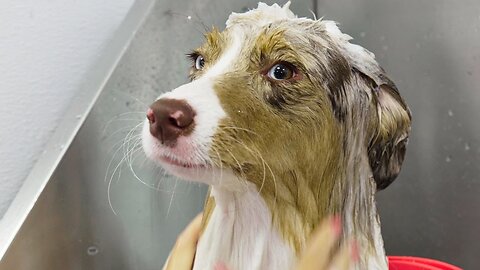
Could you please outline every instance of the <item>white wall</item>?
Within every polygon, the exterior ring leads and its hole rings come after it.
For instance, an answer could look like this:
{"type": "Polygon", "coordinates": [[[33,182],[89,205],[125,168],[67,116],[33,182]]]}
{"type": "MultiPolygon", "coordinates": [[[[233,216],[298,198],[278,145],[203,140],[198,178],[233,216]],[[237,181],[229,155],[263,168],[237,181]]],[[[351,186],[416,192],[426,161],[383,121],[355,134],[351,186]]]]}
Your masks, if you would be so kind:
{"type": "Polygon", "coordinates": [[[98,56],[133,4],[133,0],[5,0],[0,0],[0,218],[2,217],[35,162],[70,102],[76,94],[85,74],[94,63],[98,56]]]}

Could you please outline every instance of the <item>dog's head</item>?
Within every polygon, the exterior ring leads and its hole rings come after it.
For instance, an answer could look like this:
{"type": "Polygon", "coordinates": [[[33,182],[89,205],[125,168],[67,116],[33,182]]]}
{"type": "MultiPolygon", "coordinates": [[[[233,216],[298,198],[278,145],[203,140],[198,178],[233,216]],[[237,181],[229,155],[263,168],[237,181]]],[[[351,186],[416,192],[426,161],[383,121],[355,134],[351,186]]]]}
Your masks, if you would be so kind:
{"type": "Polygon", "coordinates": [[[270,6],[260,3],[257,9],[229,16],[224,32],[214,30],[207,34],[205,43],[189,55],[192,60],[191,82],[162,95],[150,106],[143,132],[143,144],[146,155],[157,161],[172,173],[183,178],[234,188],[243,179],[253,183],[266,192],[282,186],[288,188],[293,183],[279,183],[283,178],[290,180],[299,178],[319,181],[341,171],[345,160],[354,159],[352,148],[359,149],[367,159],[378,189],[387,187],[399,173],[410,129],[410,113],[398,91],[375,60],[373,54],[362,47],[349,43],[350,37],[340,32],[334,22],[295,17],[288,7],[270,6]],[[225,175],[235,176],[225,180],[225,175]]]}

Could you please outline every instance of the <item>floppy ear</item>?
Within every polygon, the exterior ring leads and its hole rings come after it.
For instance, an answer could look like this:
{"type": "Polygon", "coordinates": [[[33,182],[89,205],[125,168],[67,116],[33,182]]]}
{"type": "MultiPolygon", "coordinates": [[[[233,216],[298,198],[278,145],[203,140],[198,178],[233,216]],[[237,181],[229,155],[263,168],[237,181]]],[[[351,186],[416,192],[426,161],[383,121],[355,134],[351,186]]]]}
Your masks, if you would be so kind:
{"type": "Polygon", "coordinates": [[[384,71],[379,65],[375,58],[374,54],[360,46],[349,42],[352,38],[339,30],[335,22],[331,21],[323,21],[318,21],[323,25],[324,31],[336,46],[339,51],[348,62],[354,74],[358,75],[364,82],[365,90],[371,98],[372,117],[369,122],[369,131],[367,141],[369,138],[368,153],[369,161],[378,190],[384,189],[393,182],[399,173],[402,165],[406,150],[406,146],[410,131],[411,115],[409,110],[392,81],[386,76],[384,71]]]}
{"type": "Polygon", "coordinates": [[[406,148],[411,127],[411,115],[409,110],[395,86],[387,78],[386,84],[382,84],[376,87],[372,94],[372,105],[376,107],[377,117],[373,125],[373,132],[368,150],[369,162],[373,172],[373,176],[377,186],[377,190],[382,190],[391,184],[395,179],[399,173],[405,156],[406,148]]]}

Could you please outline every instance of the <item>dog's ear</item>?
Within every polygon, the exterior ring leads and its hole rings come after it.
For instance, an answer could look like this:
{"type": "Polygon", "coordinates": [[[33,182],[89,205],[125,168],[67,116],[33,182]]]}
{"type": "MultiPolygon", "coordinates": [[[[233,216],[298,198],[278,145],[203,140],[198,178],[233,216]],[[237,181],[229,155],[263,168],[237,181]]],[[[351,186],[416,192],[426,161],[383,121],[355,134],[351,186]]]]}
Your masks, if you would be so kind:
{"type": "Polygon", "coordinates": [[[370,106],[372,110],[367,133],[368,151],[368,155],[369,161],[378,190],[384,189],[392,183],[399,173],[404,159],[407,144],[410,131],[411,115],[409,110],[392,81],[385,75],[385,71],[381,68],[375,58],[374,54],[360,46],[349,42],[352,38],[339,30],[335,22],[319,20],[317,23],[323,30],[322,34],[327,35],[332,47],[336,47],[338,51],[344,58],[348,62],[354,77],[357,77],[364,82],[358,86],[365,89],[371,102],[370,106]]]}
{"type": "MultiPolygon", "coordinates": [[[[362,78],[371,98],[371,107],[373,110],[370,122],[368,136],[369,141],[368,150],[369,161],[378,190],[382,190],[391,184],[399,174],[405,155],[411,124],[411,114],[394,83],[385,75],[385,71],[381,68],[375,58],[374,54],[360,46],[346,42],[340,48],[352,67],[352,71],[362,78]]],[[[348,35],[345,39],[349,39],[348,35]]]]}
{"type": "Polygon", "coordinates": [[[372,106],[376,111],[376,116],[373,121],[372,126],[371,138],[368,150],[369,161],[378,190],[382,190],[391,184],[399,174],[404,158],[410,130],[411,122],[411,115],[409,110],[394,84],[389,80],[383,77],[382,83],[374,88],[372,92],[372,106]]]}

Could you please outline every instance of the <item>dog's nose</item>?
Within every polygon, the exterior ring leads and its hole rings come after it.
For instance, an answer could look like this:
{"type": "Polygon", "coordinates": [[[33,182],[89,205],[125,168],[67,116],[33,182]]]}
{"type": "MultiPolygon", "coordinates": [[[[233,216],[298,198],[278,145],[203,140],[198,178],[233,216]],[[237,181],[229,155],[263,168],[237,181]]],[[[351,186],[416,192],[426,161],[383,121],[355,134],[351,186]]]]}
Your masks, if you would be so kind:
{"type": "Polygon", "coordinates": [[[147,111],[147,116],[150,126],[149,128],[152,135],[157,138],[164,144],[168,146],[173,146],[176,142],[179,136],[183,135],[187,135],[193,130],[195,113],[186,101],[173,99],[162,98],[153,103],[147,111]]]}

